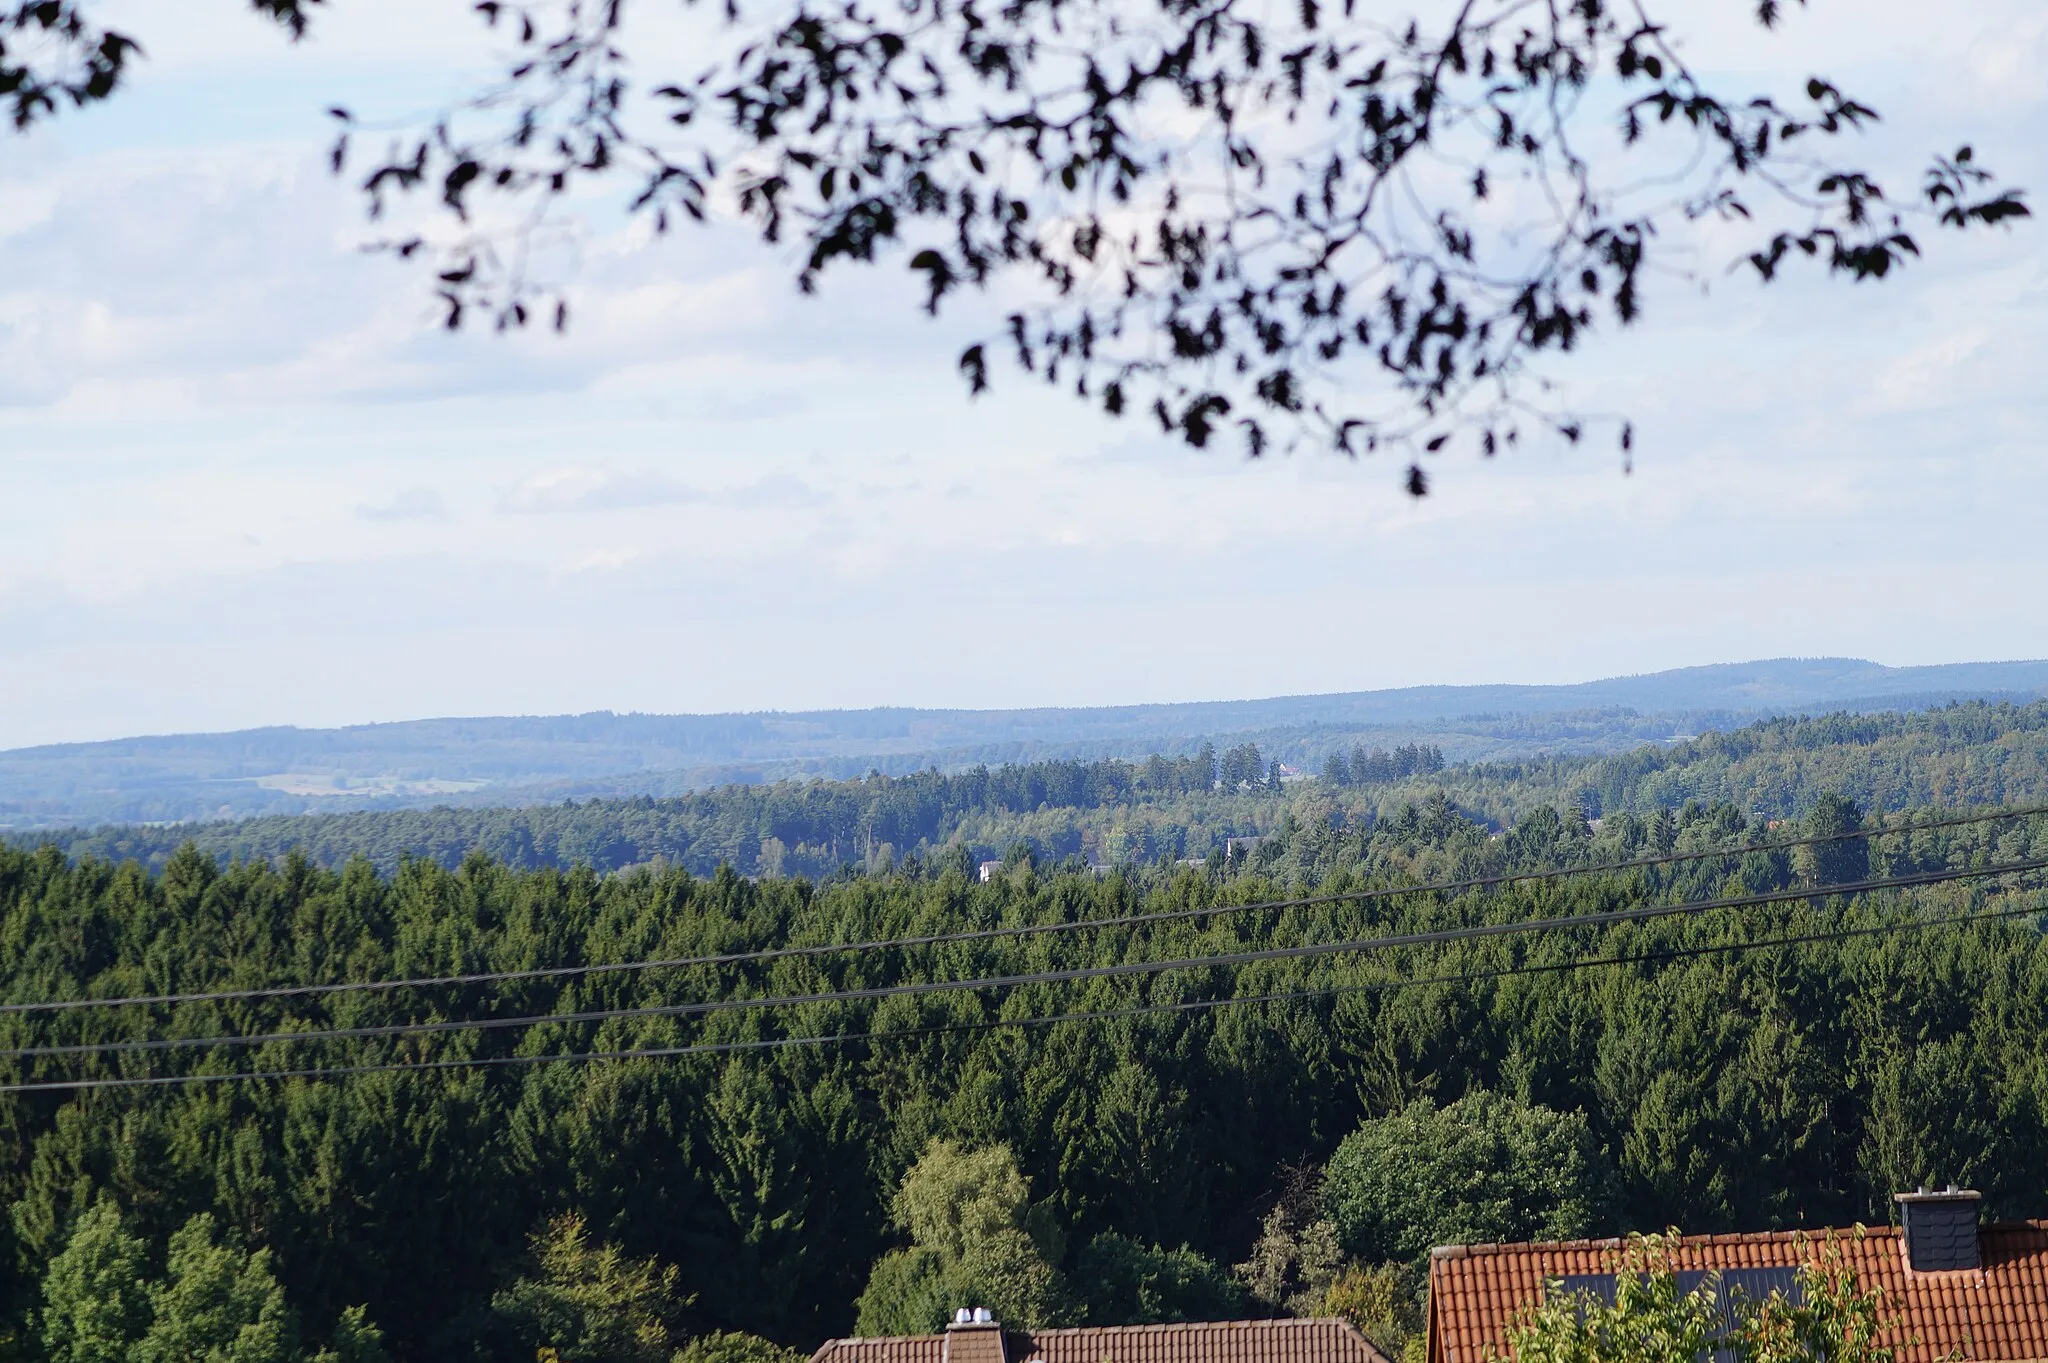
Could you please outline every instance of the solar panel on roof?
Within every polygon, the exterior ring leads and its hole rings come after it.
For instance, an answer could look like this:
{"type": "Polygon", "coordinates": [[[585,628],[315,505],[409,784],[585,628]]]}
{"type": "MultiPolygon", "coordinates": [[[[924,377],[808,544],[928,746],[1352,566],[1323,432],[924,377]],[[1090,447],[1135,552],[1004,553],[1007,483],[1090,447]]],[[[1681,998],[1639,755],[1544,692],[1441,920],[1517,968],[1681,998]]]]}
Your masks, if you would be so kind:
{"type": "MultiPolygon", "coordinates": [[[[1797,1306],[1804,1299],[1796,1267],[1778,1267],[1725,1269],[1714,1271],[1687,1270],[1676,1273],[1676,1285],[1681,1295],[1691,1295],[1712,1280],[1718,1285],[1715,1298],[1716,1330],[1723,1333],[1734,1326],[1739,1303],[1760,1303],[1776,1292],[1797,1306]]],[[[1615,1273],[1565,1275],[1561,1280],[1561,1291],[1587,1294],[1609,1308],[1618,1300],[1615,1273]]],[[[1713,1363],[1734,1363],[1732,1351],[1715,1350],[1712,1354],[1713,1363]]]]}

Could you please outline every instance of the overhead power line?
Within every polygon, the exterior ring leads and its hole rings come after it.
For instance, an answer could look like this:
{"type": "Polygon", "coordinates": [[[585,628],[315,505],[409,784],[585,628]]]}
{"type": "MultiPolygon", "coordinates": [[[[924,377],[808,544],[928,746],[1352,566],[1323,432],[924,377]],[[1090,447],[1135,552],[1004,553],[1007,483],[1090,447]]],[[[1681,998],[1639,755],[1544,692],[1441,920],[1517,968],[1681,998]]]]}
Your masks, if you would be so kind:
{"type": "Polygon", "coordinates": [[[1090,930],[1141,926],[1206,917],[1377,900],[1430,893],[1451,894],[1515,884],[1544,882],[1904,834],[2048,814],[2048,804],[1918,822],[1895,827],[1754,843],[1587,866],[1325,894],[1277,900],[850,942],[777,947],[700,956],[375,980],[0,1004],[0,1015],[118,1007],[240,1001],[563,978],[612,973],[749,964],[785,959],[905,949],[1090,930]]]}
{"type": "Polygon", "coordinates": [[[1021,1018],[933,1024],[901,1029],[627,1049],[304,1068],[177,1075],[154,1075],[0,1084],[0,1094],[172,1086],[285,1079],[325,1079],[385,1073],[498,1068],[546,1064],[662,1059],[899,1040],[940,1034],[1035,1028],[1073,1022],[1110,1021],[1140,1016],[1203,1012],[1237,1006],[1399,990],[1414,987],[1476,983],[1523,975],[1567,973],[1591,968],[1652,963],[1859,938],[1945,926],[1963,926],[2005,920],[2043,912],[2039,901],[2028,906],[1932,919],[1910,919],[1858,928],[1832,929],[1751,941],[1666,949],[1651,952],[1495,968],[1486,970],[1270,992],[1224,999],[1176,1001],[1021,1018]]]}
{"type": "Polygon", "coordinates": [[[1917,887],[2048,869],[2048,857],[1982,867],[1935,871],[1826,886],[1535,919],[1178,958],[1127,962],[958,980],[926,980],[853,989],[516,1016],[263,1033],[64,1044],[0,1050],[0,1059],[27,1059],[260,1045],[283,1042],[321,1042],[516,1029],[552,1024],[575,1024],[863,1001],[1163,973],[1180,970],[1223,967],[1577,928],[1603,927],[1731,908],[1755,907],[1825,896],[1917,887]]]}

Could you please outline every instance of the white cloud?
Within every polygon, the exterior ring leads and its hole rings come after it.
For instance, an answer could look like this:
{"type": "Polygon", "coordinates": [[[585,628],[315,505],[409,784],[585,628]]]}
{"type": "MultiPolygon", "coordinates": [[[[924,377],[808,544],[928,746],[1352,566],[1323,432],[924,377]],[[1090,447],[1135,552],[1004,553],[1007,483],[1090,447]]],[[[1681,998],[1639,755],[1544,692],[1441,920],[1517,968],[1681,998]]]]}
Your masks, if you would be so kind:
{"type": "Polygon", "coordinates": [[[789,473],[767,477],[734,487],[723,494],[719,499],[735,507],[749,509],[783,509],[826,506],[832,499],[818,488],[789,473]]]}
{"type": "Polygon", "coordinates": [[[623,550],[599,550],[586,555],[569,566],[569,571],[573,573],[613,573],[623,570],[636,555],[623,550]]]}
{"type": "Polygon", "coordinates": [[[611,511],[703,501],[703,491],[653,470],[625,471],[583,467],[554,470],[531,477],[506,492],[498,501],[501,510],[517,514],[611,511]]]}
{"type": "MultiPolygon", "coordinates": [[[[1608,447],[1433,460],[1431,500],[1406,502],[1394,461],[1192,453],[1009,373],[990,398],[965,399],[950,358],[984,313],[927,323],[895,266],[834,276],[815,300],[794,295],[790,259],[723,227],[647,245],[595,218],[584,244],[569,337],[442,334],[418,271],[360,253],[359,205],[321,169],[317,88],[412,90],[454,72],[468,17],[379,67],[388,39],[346,16],[392,17],[387,0],[363,0],[296,52],[232,6],[204,20],[222,44],[163,42],[136,103],[75,117],[0,167],[0,695],[0,744],[166,729],[485,712],[925,703],[1026,704],[1266,694],[1438,681],[1555,680],[1749,656],[1840,651],[1900,662],[2048,654],[2048,609],[2010,586],[2048,573],[2034,510],[2048,500],[2048,402],[2035,372],[2048,336],[2048,280],[2034,226],[1976,241],[1943,234],[1905,277],[1871,288],[1800,276],[1767,290],[1730,277],[1708,298],[1662,283],[1647,325],[1549,367],[1568,401],[1637,419],[1636,474],[1608,447]],[[273,141],[233,135],[219,111],[239,100],[284,119],[273,141]],[[1009,627],[1047,646],[976,647],[1009,627]]],[[[1981,117],[1983,155],[2039,192],[2048,180],[2048,113],[2036,95],[1962,89],[1992,56],[1970,25],[2039,43],[2039,18],[2005,0],[1973,18],[1816,0],[1782,42],[1731,28],[1715,59],[1770,63],[1771,79],[1797,80],[1840,39],[1832,71],[1887,112],[1884,156],[1921,151],[1981,117]]]]}
{"type": "Polygon", "coordinates": [[[450,514],[445,498],[435,488],[415,486],[398,491],[383,502],[358,504],[356,514],[364,520],[387,522],[419,520],[446,520],[450,514]]]}

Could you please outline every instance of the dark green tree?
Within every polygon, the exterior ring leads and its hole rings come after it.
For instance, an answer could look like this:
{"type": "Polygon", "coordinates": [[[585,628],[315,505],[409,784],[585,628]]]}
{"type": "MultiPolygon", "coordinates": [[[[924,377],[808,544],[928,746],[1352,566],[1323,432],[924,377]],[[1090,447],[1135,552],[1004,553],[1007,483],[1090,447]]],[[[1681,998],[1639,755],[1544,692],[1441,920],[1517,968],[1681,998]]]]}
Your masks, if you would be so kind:
{"type": "Polygon", "coordinates": [[[1805,837],[1833,839],[1796,849],[1794,861],[1795,869],[1807,883],[1818,885],[1853,883],[1867,878],[1869,873],[1869,848],[1865,838],[1843,836],[1861,831],[1864,815],[1854,801],[1831,791],[1818,797],[1801,825],[1805,837]]]}
{"type": "Polygon", "coordinates": [[[1170,1251],[1110,1231],[1091,1240],[1078,1256],[1073,1276],[1083,1295],[1086,1320],[1091,1324],[1104,1325],[1231,1319],[1245,1314],[1248,1297],[1243,1287],[1213,1261],[1184,1246],[1170,1251]]]}

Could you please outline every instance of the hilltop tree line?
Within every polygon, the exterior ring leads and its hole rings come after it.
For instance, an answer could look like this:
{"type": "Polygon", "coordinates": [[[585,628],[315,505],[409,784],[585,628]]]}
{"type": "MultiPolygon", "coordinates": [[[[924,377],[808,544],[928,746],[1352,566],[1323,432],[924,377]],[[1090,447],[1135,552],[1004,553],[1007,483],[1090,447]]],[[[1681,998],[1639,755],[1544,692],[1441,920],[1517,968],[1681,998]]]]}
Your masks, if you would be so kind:
{"type": "Polygon", "coordinates": [[[958,845],[968,860],[1001,855],[1022,839],[1042,856],[1105,857],[1100,836],[1106,825],[1138,818],[1150,831],[1117,844],[1150,861],[1202,854],[1217,839],[1263,831],[1281,784],[1254,743],[1219,752],[1206,742],[1195,753],[1174,757],[1155,754],[1140,762],[1061,760],[833,782],[818,780],[735,786],[673,799],[594,800],[520,809],[433,809],[263,818],[191,829],[129,826],[16,839],[23,843],[51,841],[74,853],[160,865],[187,840],[223,858],[273,858],[295,848],[331,867],[363,854],[388,871],[404,856],[426,857],[452,868],[477,849],[514,866],[586,864],[608,872],[659,860],[709,875],[723,863],[747,874],[821,877],[958,845]]]}
{"type": "Polygon", "coordinates": [[[1320,779],[1282,783],[1275,762],[1254,743],[1130,762],[1063,760],[843,781],[796,781],[723,787],[673,799],[607,799],[520,808],[448,808],[279,817],[169,828],[126,826],[16,836],[17,846],[49,841],[69,853],[160,868],[186,840],[218,859],[276,860],[294,849],[332,869],[360,854],[388,874],[406,857],[424,857],[452,870],[475,850],[518,867],[587,865],[604,873],[658,863],[710,875],[723,863],[744,875],[820,878],[878,870],[908,856],[976,861],[1004,857],[1021,843],[1040,861],[1150,865],[1202,858],[1231,837],[1270,835],[1294,824],[1367,825],[1438,793],[1502,831],[1545,809],[1572,807],[1593,818],[1673,819],[1690,802],[1734,806],[1744,819],[1803,817],[1825,794],[1838,793],[1870,810],[2048,801],[2048,702],[2025,705],[1968,703],[1923,712],[1780,719],[1598,759],[1572,756],[1449,765],[1438,748],[1417,742],[1385,750],[1346,745],[1310,760],[1320,779]]]}
{"type": "Polygon", "coordinates": [[[1341,749],[1332,750],[1324,759],[1321,774],[1326,783],[1335,786],[1358,786],[1375,785],[1438,772],[1444,770],[1445,762],[1441,748],[1420,744],[1404,744],[1389,751],[1376,746],[1368,750],[1364,745],[1356,745],[1348,753],[1341,749]]]}
{"type": "Polygon", "coordinates": [[[1949,1179],[1984,1189],[1996,1216],[2048,1213],[2048,948],[2037,916],[1728,953],[1742,942],[2028,903],[1995,883],[1954,884],[1904,896],[1830,897],[1829,882],[2048,854],[2048,820],[1889,833],[1845,799],[1815,809],[1810,828],[1864,831],[1829,853],[1755,852],[1559,881],[1229,912],[1279,898],[1609,860],[1648,848],[1714,849],[1763,837],[1763,823],[1726,802],[1589,823],[1576,805],[1544,806],[1499,832],[1440,793],[1365,822],[1292,821],[1242,862],[1073,875],[1023,856],[985,885],[955,856],[904,855],[884,871],[817,882],[645,868],[623,874],[412,860],[386,876],[361,859],[330,871],[302,858],[228,866],[188,847],[155,871],[43,850],[0,850],[0,1000],[13,1002],[571,966],[1186,909],[1212,910],[1162,923],[905,949],[417,989],[0,1016],[0,1048],[347,1027],[350,1039],[0,1060],[0,1079],[284,1070],[875,1032],[850,1043],[647,1059],[0,1096],[0,1314],[12,1355],[55,1363],[207,1356],[279,1363],[335,1358],[588,1363],[769,1363],[860,1325],[928,1328],[969,1292],[1025,1324],[1324,1309],[1351,1313],[1398,1353],[1413,1336],[1417,1257],[1438,1242],[1678,1226],[1699,1232],[1885,1218],[1892,1189],[1949,1179]],[[1812,890],[1789,903],[1629,925],[1132,976],[682,1016],[648,1015],[428,1036],[361,1035],[361,1029],[426,1021],[638,1008],[740,995],[777,996],[1163,959],[1790,888],[1812,890]],[[1265,1001],[1016,1029],[990,1022],[1254,996],[1265,1001]],[[79,1283],[128,1283],[110,1315],[80,1310],[79,1283]],[[1612,954],[1646,959],[1580,970],[1513,972],[1612,954]]]}

